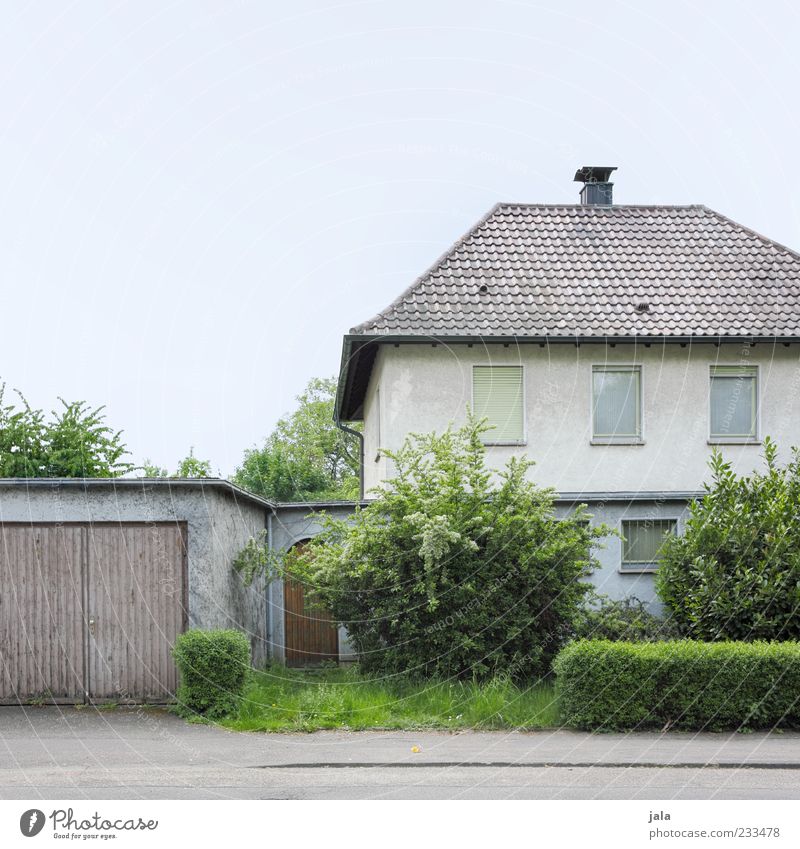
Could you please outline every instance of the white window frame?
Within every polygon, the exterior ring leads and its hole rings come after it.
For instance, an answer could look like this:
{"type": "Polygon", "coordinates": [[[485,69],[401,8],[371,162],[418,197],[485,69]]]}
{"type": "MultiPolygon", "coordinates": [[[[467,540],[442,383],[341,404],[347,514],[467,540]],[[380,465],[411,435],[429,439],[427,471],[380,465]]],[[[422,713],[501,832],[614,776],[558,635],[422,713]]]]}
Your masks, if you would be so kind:
{"type": "Polygon", "coordinates": [[[713,445],[757,445],[761,444],[761,386],[760,363],[726,363],[716,362],[709,365],[709,374],[707,400],[708,444],[713,445]],[[725,435],[716,435],[712,433],[711,385],[715,376],[714,369],[721,368],[737,368],[753,372],[755,376],[754,401],[756,407],[755,412],[755,435],[749,436],[725,435]]]}
{"type": "Polygon", "coordinates": [[[591,445],[643,445],[645,441],[644,434],[644,377],[642,365],[633,363],[601,363],[592,364],[589,375],[590,391],[589,395],[590,401],[591,445]],[[594,375],[599,372],[612,372],[614,371],[634,372],[638,374],[638,399],[637,412],[639,433],[635,436],[625,435],[597,435],[595,431],[595,415],[596,407],[594,391],[594,375]]]}
{"type": "Polygon", "coordinates": [[[626,536],[624,532],[626,523],[659,522],[671,522],[674,526],[674,532],[676,536],[680,534],[680,521],[678,516],[652,516],[638,517],[634,516],[620,520],[619,530],[621,535],[620,544],[620,563],[618,571],[625,574],[642,574],[647,573],[651,574],[657,571],[659,567],[659,561],[624,561],[626,536]]]}
{"type": "Polygon", "coordinates": [[[377,386],[375,393],[376,427],[376,454],[374,462],[378,463],[381,459],[382,427],[382,418],[381,403],[380,386],[377,386]]]}
{"type": "Polygon", "coordinates": [[[503,363],[492,362],[488,363],[473,363],[470,373],[470,385],[471,410],[475,413],[474,387],[475,388],[474,376],[476,368],[519,368],[521,372],[522,404],[522,440],[495,440],[491,438],[491,430],[484,434],[483,444],[488,447],[497,446],[527,446],[527,405],[526,382],[526,365],[517,363],[503,363]]]}

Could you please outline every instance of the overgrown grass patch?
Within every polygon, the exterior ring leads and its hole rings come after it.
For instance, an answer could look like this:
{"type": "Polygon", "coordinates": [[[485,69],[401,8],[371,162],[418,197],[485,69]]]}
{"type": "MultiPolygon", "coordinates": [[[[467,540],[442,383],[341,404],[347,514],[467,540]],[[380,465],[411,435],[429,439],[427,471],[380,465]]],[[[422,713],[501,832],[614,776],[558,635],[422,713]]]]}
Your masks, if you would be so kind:
{"type": "Polygon", "coordinates": [[[504,678],[482,683],[438,680],[413,681],[400,677],[364,676],[356,667],[301,671],[275,666],[253,673],[237,714],[221,722],[223,726],[242,731],[311,731],[323,729],[363,730],[372,729],[533,729],[559,726],[559,718],[552,684],[537,681],[528,686],[514,684],[504,678]]]}

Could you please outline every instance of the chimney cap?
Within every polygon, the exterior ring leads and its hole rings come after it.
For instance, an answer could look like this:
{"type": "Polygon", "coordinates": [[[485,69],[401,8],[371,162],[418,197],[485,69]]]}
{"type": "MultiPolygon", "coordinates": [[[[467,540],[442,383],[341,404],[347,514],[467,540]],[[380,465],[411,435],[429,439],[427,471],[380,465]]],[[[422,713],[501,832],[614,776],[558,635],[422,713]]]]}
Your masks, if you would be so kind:
{"type": "Polygon", "coordinates": [[[609,181],[610,176],[613,171],[617,170],[617,166],[582,166],[575,172],[574,182],[593,183],[604,183],[609,181]]]}

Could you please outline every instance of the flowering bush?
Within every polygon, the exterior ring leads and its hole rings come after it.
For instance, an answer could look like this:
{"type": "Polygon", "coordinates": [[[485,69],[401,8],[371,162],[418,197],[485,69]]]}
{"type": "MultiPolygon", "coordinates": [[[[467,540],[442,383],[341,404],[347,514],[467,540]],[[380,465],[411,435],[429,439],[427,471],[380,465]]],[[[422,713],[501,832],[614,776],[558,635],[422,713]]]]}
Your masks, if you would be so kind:
{"type": "Polygon", "coordinates": [[[289,556],[285,567],[306,582],[306,591],[345,625],[364,669],[372,671],[483,678],[499,674],[521,679],[545,673],[553,656],[567,639],[589,584],[581,580],[595,565],[590,552],[592,541],[608,533],[608,528],[589,528],[583,507],[566,520],[555,517],[552,490],[537,487],[525,476],[532,462],[515,458],[496,477],[486,466],[482,439],[487,426],[471,418],[461,429],[410,437],[398,452],[383,451],[394,462],[394,476],[375,492],[375,501],[357,512],[351,521],[327,519],[324,530],[303,551],[289,556]]]}

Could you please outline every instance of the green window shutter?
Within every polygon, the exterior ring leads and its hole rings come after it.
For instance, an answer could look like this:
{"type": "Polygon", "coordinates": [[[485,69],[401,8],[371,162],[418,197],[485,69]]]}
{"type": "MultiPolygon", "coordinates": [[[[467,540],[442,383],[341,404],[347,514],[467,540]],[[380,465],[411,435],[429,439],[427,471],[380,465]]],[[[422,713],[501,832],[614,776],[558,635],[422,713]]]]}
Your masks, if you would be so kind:
{"type": "Polygon", "coordinates": [[[473,366],[473,411],[479,419],[486,418],[492,429],[483,434],[484,443],[507,443],[516,444],[524,442],[524,411],[523,368],[519,366],[473,366]]]}

